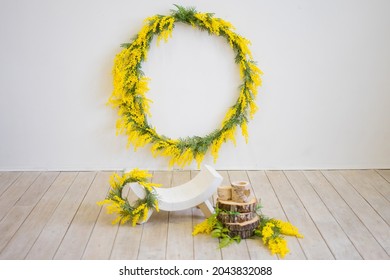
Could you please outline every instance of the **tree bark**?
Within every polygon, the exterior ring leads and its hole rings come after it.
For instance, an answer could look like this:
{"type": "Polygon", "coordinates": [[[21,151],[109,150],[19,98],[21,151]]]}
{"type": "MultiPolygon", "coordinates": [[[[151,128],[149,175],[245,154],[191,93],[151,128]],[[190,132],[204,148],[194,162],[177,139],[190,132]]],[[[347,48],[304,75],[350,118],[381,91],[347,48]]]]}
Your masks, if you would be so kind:
{"type": "Polygon", "coordinates": [[[225,223],[226,227],[230,230],[230,236],[236,236],[238,235],[243,239],[253,236],[254,232],[254,231],[259,224],[260,220],[258,216],[255,216],[254,218],[248,221],[240,223],[225,223]]]}
{"type": "Polygon", "coordinates": [[[223,201],[218,199],[217,202],[217,207],[220,209],[233,212],[246,213],[251,212],[255,212],[257,203],[257,199],[253,198],[251,200],[246,203],[240,203],[232,201],[223,201]]]}

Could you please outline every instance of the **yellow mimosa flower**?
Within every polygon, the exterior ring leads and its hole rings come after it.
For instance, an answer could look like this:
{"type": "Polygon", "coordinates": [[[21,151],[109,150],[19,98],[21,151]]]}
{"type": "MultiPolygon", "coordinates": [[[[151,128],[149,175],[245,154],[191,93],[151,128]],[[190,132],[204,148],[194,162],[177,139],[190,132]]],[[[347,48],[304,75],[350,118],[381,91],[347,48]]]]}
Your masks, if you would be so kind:
{"type": "Polygon", "coordinates": [[[244,121],[241,125],[242,134],[244,137],[247,144],[248,142],[248,137],[249,139],[248,134],[247,123],[244,121]]]}

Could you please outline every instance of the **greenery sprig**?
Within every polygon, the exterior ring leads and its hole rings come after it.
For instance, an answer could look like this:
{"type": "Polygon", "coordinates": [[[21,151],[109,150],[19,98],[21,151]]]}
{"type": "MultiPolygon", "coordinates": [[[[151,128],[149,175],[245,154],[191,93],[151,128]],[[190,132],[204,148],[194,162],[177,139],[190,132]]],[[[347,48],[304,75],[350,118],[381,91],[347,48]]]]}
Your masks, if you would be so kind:
{"type": "Polygon", "coordinates": [[[150,143],[153,156],[165,156],[170,158],[170,167],[176,164],[183,167],[195,161],[200,165],[209,149],[216,162],[221,145],[228,140],[235,142],[236,127],[240,126],[242,134],[247,142],[248,138],[247,124],[257,110],[255,100],[258,92],[257,88],[261,85],[261,70],[257,67],[249,48],[250,41],[235,33],[232,24],[220,18],[215,17],[213,13],[198,13],[195,8],[185,8],[181,6],[175,5],[177,9],[171,11],[171,15],[157,15],[147,18],[143,27],[130,43],[122,44],[123,50],[115,56],[113,71],[114,89],[108,103],[118,110],[119,118],[116,125],[118,134],[126,134],[128,138],[128,145],[132,144],[136,149],[150,143]],[[176,139],[172,139],[164,135],[160,135],[152,125],[148,122],[149,110],[151,100],[146,97],[149,80],[142,71],[142,64],[146,59],[153,39],[156,35],[158,44],[162,39],[166,42],[171,35],[176,23],[184,23],[205,31],[212,35],[221,36],[228,42],[235,54],[235,61],[239,67],[242,83],[239,88],[239,94],[235,104],[227,111],[220,127],[203,137],[197,135],[176,139]]]}

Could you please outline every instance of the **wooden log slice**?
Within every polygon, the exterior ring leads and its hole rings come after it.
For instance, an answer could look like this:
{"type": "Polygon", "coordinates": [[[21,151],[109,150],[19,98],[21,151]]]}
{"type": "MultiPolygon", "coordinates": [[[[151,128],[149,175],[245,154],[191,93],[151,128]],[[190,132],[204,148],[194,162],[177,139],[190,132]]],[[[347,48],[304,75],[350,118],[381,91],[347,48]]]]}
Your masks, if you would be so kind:
{"type": "Polygon", "coordinates": [[[252,237],[254,235],[253,230],[246,230],[248,231],[243,231],[235,232],[233,231],[229,232],[229,236],[231,237],[240,236],[242,240],[243,239],[244,239],[252,237]]]}
{"type": "Polygon", "coordinates": [[[228,201],[226,200],[231,200],[232,196],[232,187],[230,186],[219,186],[217,190],[218,198],[221,200],[228,201]]]}
{"type": "Polygon", "coordinates": [[[249,221],[248,221],[241,223],[227,223],[225,224],[226,226],[230,231],[229,235],[233,237],[238,235],[239,236],[243,239],[251,237],[255,233],[253,233],[257,226],[259,225],[260,221],[259,217],[256,215],[254,218],[249,221]]]}
{"type": "Polygon", "coordinates": [[[225,201],[218,199],[217,202],[217,208],[228,211],[244,213],[253,212],[256,210],[257,200],[254,198],[252,198],[249,202],[245,203],[241,203],[230,201],[225,201]]]}
{"type": "Polygon", "coordinates": [[[242,213],[232,214],[224,212],[222,212],[218,214],[217,219],[223,223],[241,223],[247,221],[248,221],[254,218],[256,214],[255,212],[250,212],[242,213]]]}
{"type": "Polygon", "coordinates": [[[249,201],[250,191],[249,186],[249,182],[245,181],[236,181],[238,182],[233,182],[231,183],[232,187],[232,200],[236,202],[243,203],[245,203],[249,201]]]}

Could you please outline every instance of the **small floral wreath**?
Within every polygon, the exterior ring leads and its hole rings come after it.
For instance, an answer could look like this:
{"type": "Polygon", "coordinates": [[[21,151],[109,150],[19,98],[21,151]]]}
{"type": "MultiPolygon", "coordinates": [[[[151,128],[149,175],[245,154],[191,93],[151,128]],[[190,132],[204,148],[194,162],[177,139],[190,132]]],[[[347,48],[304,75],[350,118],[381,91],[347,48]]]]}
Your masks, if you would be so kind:
{"type": "Polygon", "coordinates": [[[218,157],[218,153],[222,144],[228,140],[235,142],[235,135],[237,126],[241,127],[242,134],[247,142],[248,138],[247,124],[248,118],[252,119],[257,109],[255,101],[257,94],[257,89],[261,84],[261,71],[256,65],[248,47],[250,41],[235,33],[232,24],[222,19],[214,17],[213,13],[199,13],[193,8],[184,8],[176,5],[177,10],[172,11],[171,16],[157,15],[145,19],[145,24],[131,43],[122,44],[123,50],[116,55],[113,70],[114,89],[108,103],[118,110],[119,118],[116,125],[118,134],[126,134],[128,138],[128,145],[133,144],[135,149],[150,143],[153,156],[165,156],[170,158],[169,166],[176,164],[183,168],[194,160],[200,165],[209,148],[215,162],[218,157]],[[148,90],[148,79],[141,70],[142,64],[146,59],[153,37],[157,34],[157,44],[162,40],[167,41],[175,27],[175,23],[183,23],[207,31],[211,35],[221,36],[229,43],[235,54],[235,61],[239,67],[242,83],[239,89],[239,95],[237,101],[226,113],[220,128],[203,137],[197,136],[175,139],[159,134],[149,123],[146,116],[150,116],[149,108],[151,100],[144,95],[148,90]]]}
{"type": "Polygon", "coordinates": [[[145,221],[148,216],[149,209],[155,209],[159,212],[157,196],[153,188],[161,185],[158,184],[148,182],[148,180],[152,175],[146,171],[137,169],[134,169],[120,176],[115,172],[110,178],[110,184],[111,188],[105,200],[96,203],[101,206],[108,203],[107,210],[108,214],[118,214],[118,217],[111,223],[116,224],[118,223],[123,224],[131,220],[133,227],[140,221],[145,221]],[[124,187],[130,183],[137,183],[144,187],[145,191],[145,197],[142,199],[137,199],[133,205],[130,204],[127,198],[123,198],[122,192],[124,187]]]}

